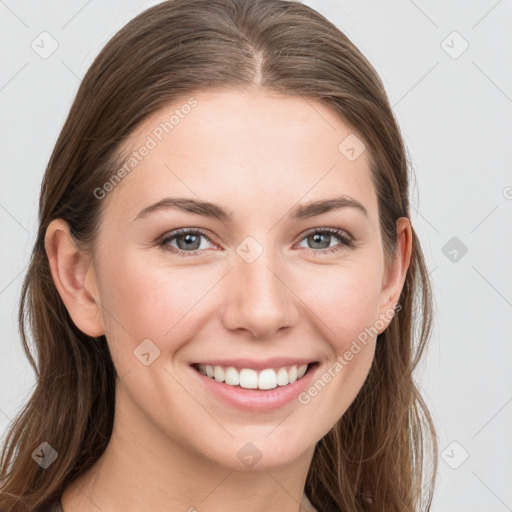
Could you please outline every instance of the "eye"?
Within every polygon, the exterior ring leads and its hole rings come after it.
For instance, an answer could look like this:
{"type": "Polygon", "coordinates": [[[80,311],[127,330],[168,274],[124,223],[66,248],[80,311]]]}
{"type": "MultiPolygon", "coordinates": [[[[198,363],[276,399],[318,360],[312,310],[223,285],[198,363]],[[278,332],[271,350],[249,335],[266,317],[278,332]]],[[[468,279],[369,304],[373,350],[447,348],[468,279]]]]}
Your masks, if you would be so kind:
{"type": "Polygon", "coordinates": [[[202,250],[208,248],[208,243],[214,245],[206,234],[202,230],[195,228],[184,228],[174,232],[160,241],[159,245],[163,248],[179,255],[180,256],[186,256],[195,255],[202,250]],[[205,245],[201,239],[204,239],[208,241],[205,245]]]}
{"type": "Polygon", "coordinates": [[[314,246],[309,248],[315,251],[315,256],[317,252],[323,254],[339,251],[347,247],[353,247],[353,240],[349,234],[342,230],[333,228],[315,228],[306,233],[306,236],[301,241],[305,240],[305,242],[314,246]],[[341,242],[337,244],[331,245],[331,244],[336,237],[341,242]]]}
{"type": "MultiPolygon", "coordinates": [[[[180,256],[194,256],[199,254],[204,250],[208,248],[208,244],[217,247],[203,230],[196,228],[184,228],[171,233],[163,238],[159,243],[162,248],[180,256]],[[207,240],[204,244],[202,239],[207,240]]],[[[314,247],[306,247],[314,252],[315,255],[336,252],[353,246],[354,242],[351,236],[341,229],[329,228],[315,228],[305,233],[307,234],[300,242],[305,241],[314,247]],[[332,245],[331,243],[337,238],[339,243],[332,245]]],[[[303,247],[299,243],[299,247],[303,247]]]]}

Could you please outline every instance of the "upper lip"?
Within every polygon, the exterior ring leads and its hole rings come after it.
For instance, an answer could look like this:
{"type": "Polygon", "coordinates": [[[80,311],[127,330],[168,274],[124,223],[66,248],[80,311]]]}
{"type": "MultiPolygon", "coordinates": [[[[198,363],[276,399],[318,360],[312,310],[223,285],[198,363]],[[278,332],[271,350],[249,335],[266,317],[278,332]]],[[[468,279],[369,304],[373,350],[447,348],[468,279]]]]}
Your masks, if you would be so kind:
{"type": "Polygon", "coordinates": [[[248,358],[204,360],[192,364],[195,365],[200,364],[205,365],[229,367],[246,368],[261,370],[269,368],[277,368],[295,365],[300,366],[316,362],[315,360],[302,358],[278,357],[262,360],[248,359],[248,358]]]}

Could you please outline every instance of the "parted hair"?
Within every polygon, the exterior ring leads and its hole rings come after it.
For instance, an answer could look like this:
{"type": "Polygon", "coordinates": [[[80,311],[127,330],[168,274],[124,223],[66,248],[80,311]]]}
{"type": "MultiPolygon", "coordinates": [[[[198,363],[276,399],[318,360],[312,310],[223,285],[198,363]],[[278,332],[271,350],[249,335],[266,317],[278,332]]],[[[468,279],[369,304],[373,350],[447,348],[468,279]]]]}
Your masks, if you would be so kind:
{"type": "MultiPolygon", "coordinates": [[[[264,90],[321,102],[352,128],[364,142],[369,156],[371,176],[378,200],[379,222],[386,261],[390,262],[397,246],[396,220],[401,217],[410,217],[409,194],[410,167],[400,131],[378,73],[344,33],[317,11],[294,0],[169,0],[145,10],[116,33],[99,53],[85,74],[50,158],[41,184],[38,230],[19,301],[19,323],[22,345],[36,376],[36,386],[24,407],[8,428],[0,460],[0,511],[13,512],[39,510],[60,497],[65,487],[94,464],[109,444],[114,419],[116,374],[105,337],[92,338],[76,328],[54,284],[44,244],[46,230],[52,219],[61,218],[67,222],[74,237],[84,248],[94,248],[103,201],[98,201],[94,194],[122,164],[121,147],[144,119],[168,104],[209,88],[232,90],[264,90]],[[30,455],[45,440],[60,454],[55,462],[43,470],[30,455]]],[[[358,396],[329,432],[317,443],[304,490],[319,512],[409,512],[430,510],[437,468],[437,444],[434,423],[412,375],[430,338],[433,304],[429,276],[418,236],[412,227],[412,255],[399,301],[400,309],[384,332],[378,335],[374,360],[358,396]]]]}

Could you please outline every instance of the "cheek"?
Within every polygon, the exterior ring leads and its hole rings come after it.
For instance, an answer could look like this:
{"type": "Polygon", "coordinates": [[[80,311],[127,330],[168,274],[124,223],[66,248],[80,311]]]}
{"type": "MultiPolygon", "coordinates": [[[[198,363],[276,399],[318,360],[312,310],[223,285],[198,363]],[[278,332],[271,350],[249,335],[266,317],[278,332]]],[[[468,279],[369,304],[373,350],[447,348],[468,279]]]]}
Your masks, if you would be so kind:
{"type": "Polygon", "coordinates": [[[325,338],[330,341],[332,347],[338,355],[348,349],[354,339],[374,325],[378,317],[380,298],[380,289],[381,277],[378,266],[371,264],[364,265],[361,261],[356,265],[326,267],[317,271],[314,279],[308,279],[309,286],[302,285],[303,293],[299,295],[306,298],[305,302],[311,312],[311,317],[316,316],[320,320],[317,324],[325,338]]]}
{"type": "Polygon", "coordinates": [[[378,318],[378,308],[381,277],[378,266],[370,265],[365,266],[359,263],[341,268],[326,267],[315,274],[314,287],[301,289],[307,298],[309,317],[315,324],[316,336],[326,340],[330,354],[317,378],[307,390],[298,397],[299,401],[311,415],[313,410],[317,415],[323,406],[325,412],[324,435],[335,424],[351,405],[360,391],[368,375],[374,358],[376,333],[371,330],[378,318]],[[327,411],[322,404],[331,403],[327,411]]]}
{"type": "Polygon", "coordinates": [[[104,269],[100,294],[107,318],[106,324],[107,337],[114,346],[114,350],[122,344],[124,351],[129,344],[132,352],[144,339],[149,339],[163,352],[172,352],[179,347],[179,342],[172,340],[187,340],[201,309],[201,301],[219,278],[210,271],[194,271],[189,268],[163,268],[149,264],[141,258],[127,255],[123,258],[118,258],[115,263],[104,269]]]}

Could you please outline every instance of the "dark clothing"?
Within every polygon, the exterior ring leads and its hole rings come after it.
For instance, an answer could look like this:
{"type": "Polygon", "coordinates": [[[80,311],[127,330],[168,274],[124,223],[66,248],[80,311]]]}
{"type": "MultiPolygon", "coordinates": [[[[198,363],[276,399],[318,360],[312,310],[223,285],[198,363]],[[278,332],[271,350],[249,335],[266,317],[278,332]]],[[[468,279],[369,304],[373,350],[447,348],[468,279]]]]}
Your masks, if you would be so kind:
{"type": "Polygon", "coordinates": [[[63,512],[62,506],[61,505],[60,500],[53,502],[41,511],[42,512],[63,512]]]}

